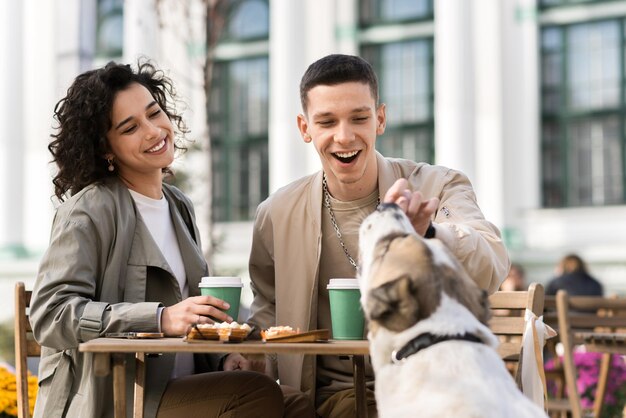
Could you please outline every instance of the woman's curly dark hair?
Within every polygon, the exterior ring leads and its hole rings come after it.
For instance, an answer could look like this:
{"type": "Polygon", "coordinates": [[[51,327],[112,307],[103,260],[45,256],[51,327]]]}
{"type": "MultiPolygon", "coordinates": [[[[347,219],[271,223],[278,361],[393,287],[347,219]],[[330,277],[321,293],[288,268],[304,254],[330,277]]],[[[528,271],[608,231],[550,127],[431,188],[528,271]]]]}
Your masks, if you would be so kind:
{"type": "MultiPolygon", "coordinates": [[[[107,169],[108,165],[104,155],[110,151],[106,136],[112,125],[111,117],[114,98],[118,92],[127,89],[131,83],[139,83],[148,89],[157,103],[177,128],[177,137],[174,148],[181,151],[187,150],[181,143],[188,130],[181,116],[175,110],[176,93],[171,80],[149,62],[139,62],[136,71],[127,65],[110,62],[102,68],[85,72],[77,77],[69,88],[65,97],[55,105],[54,116],[59,125],[56,134],[51,135],[54,139],[48,147],[59,170],[53,178],[55,194],[61,202],[68,195],[73,195],[89,185],[117,175],[107,169]]],[[[163,168],[164,172],[170,172],[169,168],[163,168]]]]}

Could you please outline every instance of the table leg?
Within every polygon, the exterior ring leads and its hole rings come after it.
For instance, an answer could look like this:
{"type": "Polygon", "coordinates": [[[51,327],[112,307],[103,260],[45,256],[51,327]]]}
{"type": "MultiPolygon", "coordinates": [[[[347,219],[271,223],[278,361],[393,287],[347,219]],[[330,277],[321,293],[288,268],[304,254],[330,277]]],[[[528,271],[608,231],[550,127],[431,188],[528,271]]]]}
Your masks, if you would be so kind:
{"type": "Polygon", "coordinates": [[[355,390],[356,413],[358,418],[367,418],[368,413],[366,396],[365,373],[364,355],[353,355],[354,384],[355,390]]]}
{"type": "Polygon", "coordinates": [[[115,418],[126,418],[126,382],[125,378],[126,360],[124,354],[113,354],[113,383],[114,405],[114,414],[115,418]]]}
{"type": "Polygon", "coordinates": [[[134,418],[144,418],[144,400],[145,378],[145,353],[137,352],[135,358],[136,368],[136,372],[134,390],[134,418]]]}
{"type": "Polygon", "coordinates": [[[94,353],[94,358],[93,362],[94,368],[94,374],[97,376],[108,376],[111,372],[111,355],[108,353],[94,353]]]}

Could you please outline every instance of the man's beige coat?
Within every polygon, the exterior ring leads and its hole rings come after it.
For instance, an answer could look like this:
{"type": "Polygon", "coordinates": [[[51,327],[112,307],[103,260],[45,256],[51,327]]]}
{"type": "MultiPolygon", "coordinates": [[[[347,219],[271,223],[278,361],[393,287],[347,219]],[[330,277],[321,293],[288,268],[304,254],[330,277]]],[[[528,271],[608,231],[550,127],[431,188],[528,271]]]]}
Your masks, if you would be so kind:
{"type": "MultiPolygon", "coordinates": [[[[93,355],[77,352],[79,344],[110,332],[139,331],[153,332],[158,330],[157,307],[177,303],[182,297],[178,283],[136,210],[128,189],[118,181],[110,181],[105,184],[88,186],[59,207],[54,219],[49,248],[42,260],[33,293],[30,316],[35,338],[43,346],[39,371],[39,390],[34,417],[62,417],[113,417],[112,378],[94,376],[93,355]]],[[[168,202],[186,272],[190,295],[199,295],[198,282],[209,270],[201,252],[191,202],[177,189],[164,184],[163,190],[168,202]]],[[[147,358],[145,417],[154,417],[162,394],[172,372],[174,359],[171,354],[147,358]]],[[[133,399],[134,360],[131,355],[127,360],[127,399],[133,399]]],[[[195,356],[197,371],[214,370],[216,359],[212,357],[195,356]]],[[[127,416],[133,415],[130,402],[127,416]]]]}
{"type": "MultiPolygon", "coordinates": [[[[260,329],[275,325],[288,325],[305,330],[316,329],[318,268],[320,263],[321,243],[322,171],[294,182],[276,192],[259,206],[256,216],[249,267],[254,295],[249,322],[260,329]]],[[[414,191],[420,191],[425,198],[438,197],[441,202],[433,219],[437,237],[447,245],[463,264],[472,278],[483,288],[493,294],[508,273],[509,259],[497,228],[485,219],[477,204],[475,194],[467,177],[461,173],[444,167],[398,159],[385,158],[377,153],[379,195],[381,199],[397,179],[406,177],[414,191]]],[[[315,387],[315,357],[298,355],[278,355],[277,371],[280,382],[313,394],[315,387]]]]}

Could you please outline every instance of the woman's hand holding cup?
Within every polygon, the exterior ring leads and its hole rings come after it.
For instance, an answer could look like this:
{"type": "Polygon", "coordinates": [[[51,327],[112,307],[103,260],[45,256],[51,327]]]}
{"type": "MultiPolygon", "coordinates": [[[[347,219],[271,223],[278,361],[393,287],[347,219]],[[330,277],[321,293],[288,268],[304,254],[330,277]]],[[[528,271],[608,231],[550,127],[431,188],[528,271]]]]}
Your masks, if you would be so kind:
{"type": "Polygon", "coordinates": [[[213,296],[208,295],[190,297],[176,304],[163,309],[161,317],[161,328],[165,336],[178,336],[186,334],[193,324],[200,324],[218,322],[232,322],[233,318],[228,315],[225,311],[229,309],[230,305],[226,302],[213,296]]]}

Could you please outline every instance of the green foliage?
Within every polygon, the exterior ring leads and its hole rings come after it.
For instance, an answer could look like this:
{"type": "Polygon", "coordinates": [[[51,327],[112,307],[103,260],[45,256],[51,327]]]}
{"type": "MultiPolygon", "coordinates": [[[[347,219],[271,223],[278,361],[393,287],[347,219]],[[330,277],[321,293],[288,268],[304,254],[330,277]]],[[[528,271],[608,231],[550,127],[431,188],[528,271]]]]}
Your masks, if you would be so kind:
{"type": "Polygon", "coordinates": [[[613,395],[614,403],[609,404],[605,401],[601,414],[601,418],[623,418],[623,411],[626,404],[626,386],[622,385],[624,386],[619,387],[613,395]]]}
{"type": "Polygon", "coordinates": [[[14,328],[13,321],[7,321],[0,323],[0,358],[11,365],[15,365],[14,344],[14,328]]]}

